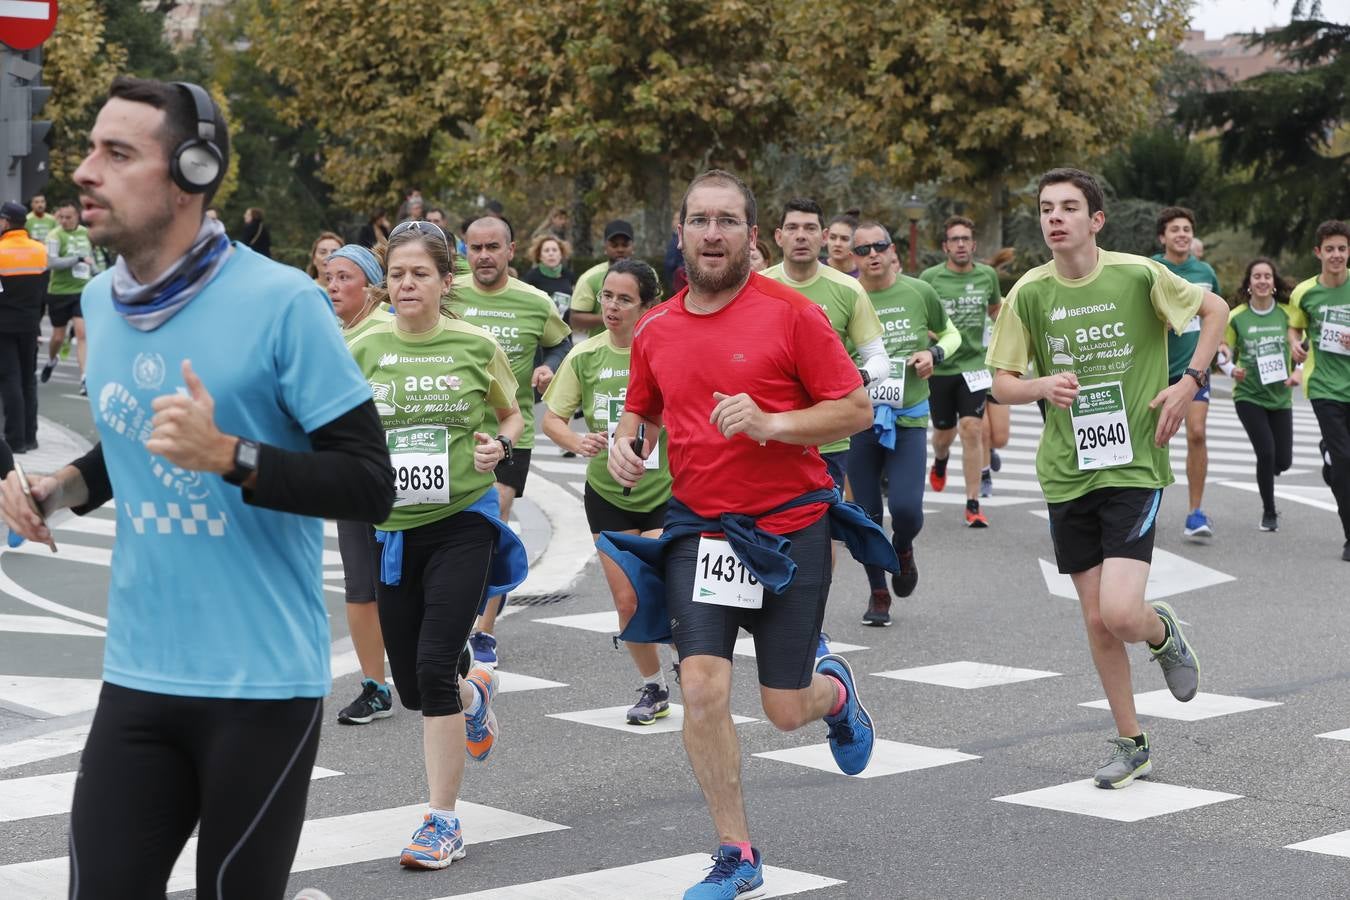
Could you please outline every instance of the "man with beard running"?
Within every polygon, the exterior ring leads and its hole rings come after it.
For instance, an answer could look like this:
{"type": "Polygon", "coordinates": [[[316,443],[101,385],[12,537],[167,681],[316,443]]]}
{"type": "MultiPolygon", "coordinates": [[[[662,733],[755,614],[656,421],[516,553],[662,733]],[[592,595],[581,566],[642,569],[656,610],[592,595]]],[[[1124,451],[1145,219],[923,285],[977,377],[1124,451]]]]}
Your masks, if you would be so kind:
{"type": "Polygon", "coordinates": [[[763,885],[761,853],[751,843],[742,791],[740,747],[729,710],[733,645],[742,624],[753,630],[763,709],[774,725],[787,732],[824,718],[835,760],[848,775],[863,771],[870,759],[874,733],[847,662],[836,655],[814,656],[830,583],[830,537],[838,495],[817,447],[868,427],[872,416],[860,375],[819,306],[790,289],[750,272],[749,249],[758,236],[754,195],[738,177],[716,169],[694,178],[681,202],[680,238],[689,278],[688,289],[645,315],[635,331],[625,408],[609,456],[609,471],[621,485],[636,486],[661,426],[667,430],[673,496],[666,522],[664,560],[666,621],[681,659],[685,746],[717,831],[720,846],[708,876],[685,893],[686,900],[738,897],[763,885]],[[646,445],[634,451],[639,426],[645,426],[646,445]],[[752,542],[760,552],[745,560],[752,542]]]}

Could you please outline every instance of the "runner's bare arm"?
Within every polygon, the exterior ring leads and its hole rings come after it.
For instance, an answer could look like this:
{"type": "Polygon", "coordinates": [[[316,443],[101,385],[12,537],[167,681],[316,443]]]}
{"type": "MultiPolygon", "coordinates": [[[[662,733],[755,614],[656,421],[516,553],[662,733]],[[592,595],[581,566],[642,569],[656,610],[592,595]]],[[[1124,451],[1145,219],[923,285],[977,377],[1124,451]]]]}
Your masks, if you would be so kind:
{"type": "Polygon", "coordinates": [[[1076,374],[1069,372],[1028,379],[1013,371],[1000,369],[994,375],[993,393],[999,403],[1010,405],[1022,404],[1045,400],[1061,408],[1068,408],[1076,397],[1079,389],[1076,374]]]}

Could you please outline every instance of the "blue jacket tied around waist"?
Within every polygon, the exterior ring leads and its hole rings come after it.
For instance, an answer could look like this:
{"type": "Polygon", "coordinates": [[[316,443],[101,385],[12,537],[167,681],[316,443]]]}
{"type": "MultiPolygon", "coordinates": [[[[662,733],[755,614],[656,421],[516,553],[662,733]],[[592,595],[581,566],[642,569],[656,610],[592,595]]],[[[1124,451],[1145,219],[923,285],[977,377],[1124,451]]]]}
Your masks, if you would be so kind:
{"type": "MultiPolygon", "coordinates": [[[[479,615],[484,611],[488,598],[504,594],[520,585],[528,575],[528,556],[522,541],[499,517],[500,510],[498,494],[495,487],[490,487],[481,498],[457,515],[476,513],[488,520],[497,530],[497,540],[489,571],[488,586],[484,595],[479,601],[479,615]]],[[[383,531],[375,529],[376,540],[384,546],[381,554],[380,583],[388,585],[400,585],[403,565],[403,549],[404,531],[383,531]]]]}
{"type": "Polygon", "coordinates": [[[832,488],[809,492],[756,517],[726,512],[714,519],[702,518],[674,497],[670,500],[663,534],[658,539],[611,531],[601,532],[596,548],[619,566],[632,585],[637,597],[637,611],[619,636],[625,641],[643,643],[670,643],[671,637],[665,586],[665,554],[676,538],[706,533],[723,533],[736,556],[770,593],[781,594],[790,586],[798,568],[788,554],[792,543],[787,538],[759,529],[755,520],[808,504],[827,503],[831,538],[843,541],[853,557],[866,565],[877,565],[892,573],[899,570],[898,556],[883,530],[857,505],[846,501],[832,488]]]}

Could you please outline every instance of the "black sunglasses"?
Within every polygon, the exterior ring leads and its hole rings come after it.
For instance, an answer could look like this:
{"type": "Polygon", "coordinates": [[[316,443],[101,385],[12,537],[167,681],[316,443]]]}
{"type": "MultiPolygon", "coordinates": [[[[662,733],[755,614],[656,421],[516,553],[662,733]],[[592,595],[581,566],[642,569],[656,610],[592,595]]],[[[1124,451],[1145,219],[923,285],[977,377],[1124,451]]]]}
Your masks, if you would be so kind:
{"type": "Polygon", "coordinates": [[[438,237],[448,248],[448,240],[443,230],[432,222],[414,219],[405,221],[396,226],[389,234],[389,239],[409,231],[428,234],[438,237]]]}
{"type": "Polygon", "coordinates": [[[852,249],[853,254],[860,257],[868,257],[874,251],[879,255],[883,253],[892,246],[892,242],[884,240],[879,241],[867,244],[855,245],[852,249]]]}

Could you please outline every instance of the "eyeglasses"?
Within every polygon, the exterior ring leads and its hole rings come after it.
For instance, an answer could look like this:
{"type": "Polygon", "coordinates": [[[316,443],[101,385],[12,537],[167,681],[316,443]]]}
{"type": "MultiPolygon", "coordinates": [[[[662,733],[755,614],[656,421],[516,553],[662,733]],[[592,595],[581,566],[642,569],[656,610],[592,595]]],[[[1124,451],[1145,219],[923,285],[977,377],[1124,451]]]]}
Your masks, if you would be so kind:
{"type": "Polygon", "coordinates": [[[699,231],[707,229],[715,222],[720,230],[726,231],[736,229],[747,224],[745,219],[727,216],[712,217],[699,215],[692,215],[685,219],[685,228],[692,230],[699,231]]]}
{"type": "Polygon", "coordinates": [[[448,246],[448,240],[443,230],[432,222],[414,219],[404,221],[391,230],[388,237],[391,239],[405,232],[411,231],[421,234],[429,234],[438,238],[448,246]]]}
{"type": "Polygon", "coordinates": [[[852,246],[852,253],[857,256],[866,258],[871,255],[874,250],[879,255],[883,253],[892,246],[892,242],[884,240],[871,243],[852,246]]]}

